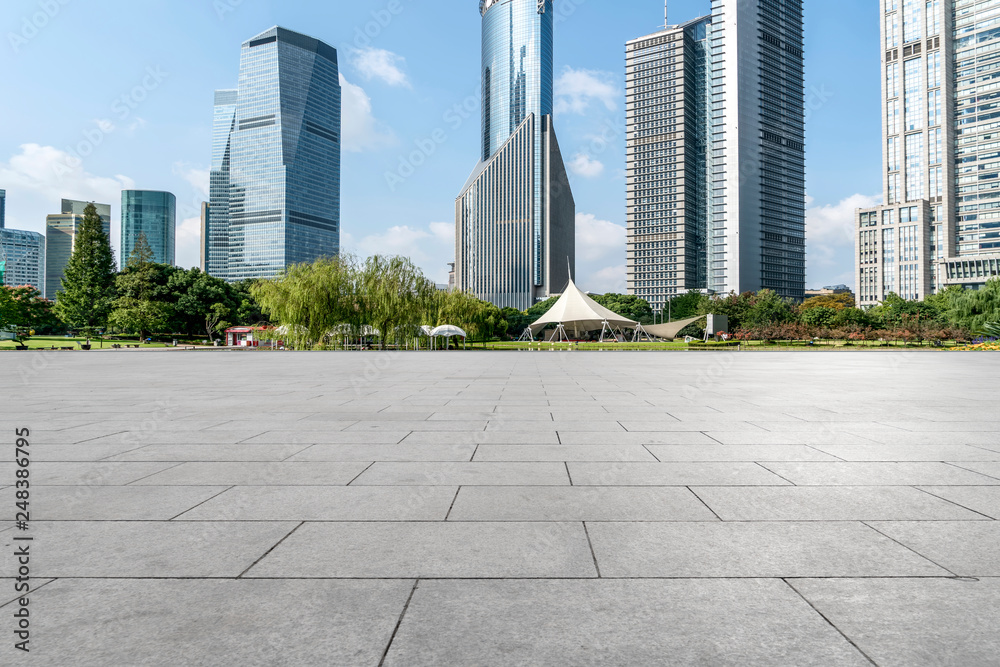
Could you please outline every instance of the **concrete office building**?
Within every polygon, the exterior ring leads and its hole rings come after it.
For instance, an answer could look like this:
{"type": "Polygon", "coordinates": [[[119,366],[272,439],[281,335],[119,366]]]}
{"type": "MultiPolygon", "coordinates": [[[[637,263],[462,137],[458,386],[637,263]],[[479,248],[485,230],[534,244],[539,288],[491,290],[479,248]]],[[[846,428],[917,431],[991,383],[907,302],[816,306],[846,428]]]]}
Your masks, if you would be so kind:
{"type": "Polygon", "coordinates": [[[123,266],[127,263],[133,252],[140,234],[144,235],[153,253],[153,261],[160,264],[174,265],[175,261],[176,197],[169,192],[127,190],[122,192],[121,233],[120,254],[123,266]]]}
{"type": "Polygon", "coordinates": [[[870,306],[880,303],[891,292],[908,299],[922,299],[952,284],[978,289],[991,277],[1000,275],[1000,144],[997,140],[1000,114],[994,107],[995,68],[1000,67],[1000,36],[993,22],[1000,2],[964,0],[880,0],[884,205],[857,211],[856,275],[859,304],[870,306]]]}
{"type": "Polygon", "coordinates": [[[30,285],[44,294],[45,288],[45,236],[35,232],[2,228],[0,232],[0,264],[3,277],[0,283],[11,287],[30,285]]]}
{"type": "MultiPolygon", "coordinates": [[[[89,203],[80,201],[63,199],[61,213],[46,217],[45,298],[55,301],[57,292],[61,290],[65,269],[71,256],[77,231],[84,219],[84,210],[89,203]]],[[[102,223],[103,230],[110,243],[111,229],[111,206],[107,204],[95,204],[102,223]]]]}
{"type": "Polygon", "coordinates": [[[575,204],[553,125],[553,8],[551,0],[481,0],[482,36],[482,131],[479,149],[480,159],[456,201],[456,286],[498,306],[525,309],[565,288],[575,267],[575,204]]]}
{"type": "Polygon", "coordinates": [[[0,285],[16,287],[30,285],[44,294],[45,278],[45,237],[35,232],[6,229],[5,208],[6,190],[0,190],[0,285]]]}
{"type": "Polygon", "coordinates": [[[788,298],[803,299],[805,290],[805,201],[803,13],[801,0],[713,0],[711,15],[674,26],[626,43],[627,64],[628,292],[645,298],[659,311],[672,296],[696,289],[720,293],[752,291],[769,288],[788,298]]]}
{"type": "Polygon", "coordinates": [[[273,276],[291,265],[340,254],[340,227],[341,91],[336,49],[320,41],[276,26],[242,44],[238,90],[222,90],[216,92],[206,260],[208,273],[232,281],[273,276]]]}

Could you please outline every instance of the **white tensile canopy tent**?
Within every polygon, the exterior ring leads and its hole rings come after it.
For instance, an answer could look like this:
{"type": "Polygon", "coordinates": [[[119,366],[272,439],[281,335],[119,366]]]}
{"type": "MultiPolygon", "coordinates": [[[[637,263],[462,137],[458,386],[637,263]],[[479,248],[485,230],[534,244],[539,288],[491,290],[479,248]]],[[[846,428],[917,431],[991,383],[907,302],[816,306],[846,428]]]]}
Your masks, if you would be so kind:
{"type": "Polygon", "coordinates": [[[583,292],[570,280],[565,291],[554,306],[543,316],[529,327],[532,337],[549,325],[557,325],[557,335],[561,337],[571,335],[575,338],[580,338],[589,331],[601,330],[603,339],[604,331],[631,329],[639,328],[639,323],[619,315],[597,303],[583,292]]]}

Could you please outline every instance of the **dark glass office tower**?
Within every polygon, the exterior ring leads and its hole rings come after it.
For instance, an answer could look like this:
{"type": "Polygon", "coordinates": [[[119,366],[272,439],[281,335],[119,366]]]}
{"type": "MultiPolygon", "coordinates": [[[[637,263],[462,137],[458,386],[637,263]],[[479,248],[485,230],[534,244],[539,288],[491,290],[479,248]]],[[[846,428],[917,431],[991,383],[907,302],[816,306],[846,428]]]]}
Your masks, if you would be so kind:
{"type": "Polygon", "coordinates": [[[243,44],[238,91],[219,91],[216,96],[209,222],[209,272],[231,281],[273,276],[292,264],[312,261],[320,257],[338,255],[340,248],[341,91],[336,50],[320,41],[276,26],[243,44]]]}
{"type": "Polygon", "coordinates": [[[165,192],[128,190],[122,192],[121,247],[122,266],[127,263],[133,252],[140,234],[144,234],[149,245],[153,252],[153,261],[162,264],[174,265],[175,259],[176,199],[173,194],[165,192]]]}
{"type": "Polygon", "coordinates": [[[552,122],[553,98],[553,9],[551,0],[481,0],[483,108],[480,160],[456,202],[456,286],[498,306],[524,309],[565,288],[575,263],[575,205],[552,122]]]}

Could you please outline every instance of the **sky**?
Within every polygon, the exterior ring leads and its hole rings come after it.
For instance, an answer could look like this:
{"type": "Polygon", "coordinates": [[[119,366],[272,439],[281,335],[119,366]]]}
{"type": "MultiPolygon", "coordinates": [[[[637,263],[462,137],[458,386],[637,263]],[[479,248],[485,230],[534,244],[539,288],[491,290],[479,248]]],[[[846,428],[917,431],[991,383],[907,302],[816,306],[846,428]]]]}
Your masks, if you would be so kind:
{"type": "MultiPolygon", "coordinates": [[[[7,189],[7,227],[44,232],[45,215],[59,212],[61,198],[98,201],[113,206],[112,244],[118,249],[121,189],[167,190],[178,199],[177,265],[191,268],[199,263],[200,203],[208,198],[213,90],[236,87],[241,43],[275,25],[312,35],[338,49],[343,93],[342,248],[359,255],[398,254],[410,256],[434,281],[445,282],[454,253],[454,202],[478,158],[481,21],[475,0],[7,0],[0,22],[0,129],[0,189],[7,189]]],[[[661,29],[664,9],[660,0],[555,0],[555,129],[568,167],[577,207],[577,282],[589,292],[625,291],[625,169],[624,96],[625,42],[661,29]]],[[[870,0],[806,0],[807,191],[807,287],[854,283],[853,209],[881,203],[880,73],[878,4],[870,0]]],[[[669,19],[673,25],[709,13],[710,0],[670,0],[669,19]]]]}

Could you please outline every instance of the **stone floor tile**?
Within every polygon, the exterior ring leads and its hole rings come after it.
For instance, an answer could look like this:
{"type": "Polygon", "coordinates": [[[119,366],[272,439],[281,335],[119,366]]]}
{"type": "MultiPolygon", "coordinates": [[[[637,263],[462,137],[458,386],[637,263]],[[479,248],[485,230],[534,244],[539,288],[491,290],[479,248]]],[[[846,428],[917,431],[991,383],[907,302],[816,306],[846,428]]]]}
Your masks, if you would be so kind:
{"type": "Polygon", "coordinates": [[[436,461],[469,462],[476,450],[476,445],[415,445],[399,444],[395,445],[375,444],[357,444],[355,445],[314,445],[290,458],[287,462],[306,461],[362,461],[403,462],[436,461]]]}
{"type": "Polygon", "coordinates": [[[481,487],[465,486],[460,489],[449,516],[449,521],[592,521],[717,521],[715,515],[688,489],[681,487],[481,487]]]}
{"type": "Polygon", "coordinates": [[[987,520],[986,517],[911,487],[735,487],[697,487],[694,491],[723,521],[857,521],[874,520],[906,521],[987,520]]]}
{"type": "Polygon", "coordinates": [[[633,523],[588,523],[589,533],[602,577],[638,578],[837,577],[909,576],[949,576],[948,572],[862,524],[853,522],[771,523],[633,523]]]}
{"type": "Polygon", "coordinates": [[[992,478],[944,463],[937,462],[768,462],[760,464],[798,486],[905,486],[928,485],[976,485],[981,486],[1000,485],[1000,479],[992,478]]]}
{"type": "Polygon", "coordinates": [[[31,597],[34,636],[30,657],[24,664],[58,667],[71,663],[79,667],[105,667],[111,665],[145,665],[151,667],[174,667],[178,665],[323,665],[353,667],[378,664],[412,589],[413,581],[386,581],[114,580],[63,579],[46,586],[31,597]]]}
{"type": "MultiPolygon", "coordinates": [[[[899,445],[872,444],[868,445],[815,445],[815,448],[847,461],[878,461],[893,462],[916,461],[959,462],[974,461],[1000,461],[1000,454],[983,448],[964,445],[899,445]]],[[[962,464],[962,467],[970,467],[962,464]]]]}
{"type": "Polygon", "coordinates": [[[809,461],[837,461],[836,457],[809,446],[801,445],[648,445],[647,449],[662,462],[672,461],[677,462],[685,461],[720,462],[809,461]]]}
{"type": "MultiPolygon", "coordinates": [[[[32,576],[63,578],[125,578],[148,577],[158,578],[237,577],[254,563],[298,525],[294,522],[192,522],[170,521],[140,522],[114,521],[32,521],[31,531],[36,547],[32,555],[32,576]]],[[[0,534],[5,553],[13,550],[12,532],[0,534]]],[[[8,558],[0,566],[0,576],[11,576],[13,560],[8,558]]]]}
{"type": "Polygon", "coordinates": [[[419,584],[387,656],[385,667],[408,667],[412,665],[474,665],[485,667],[512,665],[570,665],[589,667],[609,665],[733,665],[859,666],[871,664],[787,585],[777,580],[677,580],[643,581],[600,580],[590,581],[424,581],[419,584]]]}
{"type": "Polygon", "coordinates": [[[274,487],[236,487],[183,514],[179,519],[186,521],[444,521],[458,488],[445,486],[401,487],[335,487],[278,486],[274,487]]]}
{"type": "Polygon", "coordinates": [[[640,445],[481,445],[476,451],[474,461],[520,461],[524,462],[547,461],[639,461],[653,462],[657,460],[647,449],[640,445]]]}
{"type": "Polygon", "coordinates": [[[985,579],[978,581],[946,579],[860,579],[856,580],[804,579],[790,582],[809,602],[880,667],[920,667],[994,665],[1000,652],[1000,610],[1000,579],[985,579]]]}
{"type": "Polygon", "coordinates": [[[464,463],[442,462],[419,462],[407,463],[377,462],[351,484],[355,486],[443,486],[481,485],[529,486],[536,485],[566,485],[570,484],[564,463],[554,462],[525,463],[521,462],[476,462],[464,463]]]}
{"type": "MultiPolygon", "coordinates": [[[[227,486],[174,487],[101,486],[41,486],[31,497],[31,518],[35,521],[166,521],[226,490],[227,486]]],[[[2,491],[0,497],[10,498],[9,507],[14,505],[13,494],[8,491],[2,491]]]]}
{"type": "Polygon", "coordinates": [[[581,578],[597,576],[592,555],[582,523],[412,523],[311,523],[303,526],[251,569],[247,576],[253,578],[581,578]]]}
{"type": "Polygon", "coordinates": [[[151,445],[130,451],[126,453],[110,457],[108,461],[149,462],[279,462],[307,448],[308,444],[295,444],[267,445],[259,444],[207,445],[201,444],[179,445],[151,445]]]}
{"type": "Polygon", "coordinates": [[[567,464],[573,484],[583,486],[707,486],[730,485],[738,486],[761,485],[788,486],[788,482],[757,464],[749,462],[688,462],[642,463],[623,462],[609,463],[571,462],[567,464]]]}
{"type": "Polygon", "coordinates": [[[1000,522],[872,522],[872,527],[945,568],[957,575],[967,577],[1000,577],[1000,522]]]}
{"type": "Polygon", "coordinates": [[[318,486],[327,485],[334,486],[347,485],[369,466],[369,462],[188,462],[138,481],[136,485],[170,486],[175,485],[269,486],[296,485],[318,486]]]}

